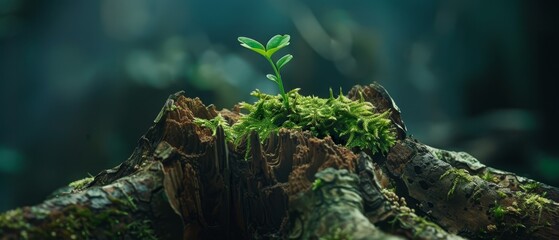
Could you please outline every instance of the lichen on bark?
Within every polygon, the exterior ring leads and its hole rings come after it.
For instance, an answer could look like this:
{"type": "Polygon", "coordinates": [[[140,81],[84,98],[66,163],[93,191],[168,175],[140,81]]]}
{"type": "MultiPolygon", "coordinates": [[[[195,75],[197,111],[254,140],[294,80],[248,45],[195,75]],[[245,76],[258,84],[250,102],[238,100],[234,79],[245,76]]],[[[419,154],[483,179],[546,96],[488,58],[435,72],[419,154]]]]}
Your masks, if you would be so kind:
{"type": "MultiPolygon", "coordinates": [[[[380,116],[394,135],[394,142],[385,154],[368,148],[348,148],[343,136],[305,129],[306,123],[296,128],[282,127],[279,123],[290,120],[288,115],[274,124],[277,132],[262,135],[253,129],[237,144],[225,133],[244,117],[254,114],[269,114],[256,109],[243,115],[237,110],[217,110],[212,105],[206,106],[198,99],[187,98],[181,93],[171,94],[154,123],[140,140],[129,158],[114,168],[103,170],[90,181],[64,188],[37,206],[19,208],[0,215],[0,239],[66,238],[131,239],[156,237],[161,239],[280,239],[305,236],[334,239],[350,236],[378,236],[412,239],[460,239],[464,237],[475,239],[510,238],[559,239],[559,189],[551,186],[483,165],[469,154],[432,148],[408,136],[398,108],[384,88],[377,84],[354,87],[347,96],[353,103],[368,102],[374,107],[371,117],[380,116]],[[323,213],[332,217],[324,223],[317,213],[323,213]],[[211,121],[205,126],[195,123],[196,119],[211,121]]],[[[304,121],[321,122],[311,117],[304,121]]]]}

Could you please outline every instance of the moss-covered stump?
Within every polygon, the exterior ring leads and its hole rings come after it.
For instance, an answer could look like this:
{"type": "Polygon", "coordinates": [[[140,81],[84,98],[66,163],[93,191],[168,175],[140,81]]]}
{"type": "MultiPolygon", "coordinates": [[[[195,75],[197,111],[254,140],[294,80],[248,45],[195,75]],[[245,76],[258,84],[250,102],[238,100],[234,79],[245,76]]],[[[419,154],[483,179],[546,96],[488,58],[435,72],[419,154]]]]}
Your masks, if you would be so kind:
{"type": "Polygon", "coordinates": [[[300,96],[290,91],[290,109],[284,109],[280,97],[259,93],[260,102],[245,106],[250,112],[243,115],[238,110],[217,110],[212,105],[206,106],[198,99],[186,98],[182,92],[171,95],[148,131],[139,141],[130,158],[115,168],[104,170],[93,178],[73,183],[39,205],[16,209],[0,215],[0,239],[274,239],[459,239],[463,237],[475,239],[559,239],[558,189],[553,187],[485,166],[469,155],[432,148],[406,136],[406,128],[398,108],[384,88],[377,84],[353,87],[347,97],[321,99],[300,96]],[[336,121],[341,120],[356,119],[349,126],[336,121]],[[366,117],[352,114],[356,112],[364,113],[366,117]]]}

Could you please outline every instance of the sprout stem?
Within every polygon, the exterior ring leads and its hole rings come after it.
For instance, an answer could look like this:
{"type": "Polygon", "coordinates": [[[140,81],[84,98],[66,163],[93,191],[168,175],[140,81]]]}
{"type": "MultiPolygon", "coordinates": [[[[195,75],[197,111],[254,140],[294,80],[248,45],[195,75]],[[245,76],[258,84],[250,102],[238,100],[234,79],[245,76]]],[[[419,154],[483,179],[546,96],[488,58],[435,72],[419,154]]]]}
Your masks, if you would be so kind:
{"type": "Polygon", "coordinates": [[[271,59],[270,57],[266,56],[266,58],[271,65],[277,78],[277,82],[276,82],[280,90],[280,93],[283,99],[283,102],[286,109],[289,110],[289,106],[288,97],[286,93],[285,92],[281,76],[275,64],[271,59]]]}

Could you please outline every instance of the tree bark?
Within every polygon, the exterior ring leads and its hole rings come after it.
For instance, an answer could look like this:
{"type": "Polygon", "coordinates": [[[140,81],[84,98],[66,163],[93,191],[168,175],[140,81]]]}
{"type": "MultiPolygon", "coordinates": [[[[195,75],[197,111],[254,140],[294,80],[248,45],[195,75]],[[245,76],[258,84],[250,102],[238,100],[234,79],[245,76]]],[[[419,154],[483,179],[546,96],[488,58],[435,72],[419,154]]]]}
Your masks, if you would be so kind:
{"type": "Polygon", "coordinates": [[[283,129],[260,144],[258,134],[251,134],[246,141],[236,146],[226,141],[223,129],[219,128],[214,137],[210,130],[192,123],[195,117],[210,119],[221,113],[232,125],[239,117],[239,111],[217,110],[211,105],[206,107],[198,98],[189,99],[181,92],[171,95],[153,125],[139,141],[137,147],[129,158],[117,167],[103,171],[84,187],[66,189],[36,206],[19,208],[0,215],[0,235],[2,239],[269,239],[460,239],[466,238],[479,239],[559,239],[559,192],[557,188],[485,166],[466,153],[435,149],[406,136],[406,129],[399,110],[384,88],[376,83],[364,87],[356,86],[347,95],[354,99],[361,98],[374,104],[379,112],[388,110],[399,140],[386,155],[351,149],[335,143],[331,138],[318,139],[305,132],[283,129]]]}

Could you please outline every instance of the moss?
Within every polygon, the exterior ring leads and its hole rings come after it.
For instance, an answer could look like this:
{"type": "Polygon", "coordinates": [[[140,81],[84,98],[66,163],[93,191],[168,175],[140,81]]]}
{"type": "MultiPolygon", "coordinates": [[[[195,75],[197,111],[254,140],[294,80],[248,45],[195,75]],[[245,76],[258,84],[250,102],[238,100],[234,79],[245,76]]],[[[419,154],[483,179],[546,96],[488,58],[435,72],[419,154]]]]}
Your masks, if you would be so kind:
{"type": "Polygon", "coordinates": [[[135,203],[134,202],[132,197],[125,193],[124,199],[111,197],[109,195],[108,199],[113,203],[121,206],[128,210],[135,211],[137,210],[137,207],[135,203]]]}
{"type": "Polygon", "coordinates": [[[323,185],[322,179],[318,178],[316,179],[315,180],[312,185],[312,189],[313,191],[318,189],[319,188],[323,185]]]}
{"type": "Polygon", "coordinates": [[[500,196],[498,197],[503,198],[507,197],[506,193],[500,190],[497,190],[496,193],[500,196]]]}
{"type": "Polygon", "coordinates": [[[498,183],[499,181],[498,177],[494,176],[491,172],[487,171],[486,171],[479,177],[482,179],[488,182],[498,183]]]}
{"type": "Polygon", "coordinates": [[[90,208],[77,205],[71,205],[56,212],[52,212],[48,215],[37,207],[33,207],[29,209],[18,209],[6,212],[0,216],[0,235],[12,234],[16,233],[16,238],[27,239],[74,239],[109,238],[114,239],[128,236],[137,239],[157,239],[150,226],[150,222],[146,220],[134,219],[131,213],[138,209],[136,205],[128,198],[124,200],[120,200],[111,199],[115,206],[108,206],[99,211],[95,211],[90,208]],[[32,217],[35,219],[43,219],[41,223],[30,225],[26,216],[32,217]],[[132,222],[126,226],[125,222],[132,222]],[[38,214],[34,216],[31,214],[38,214]]]}
{"type": "Polygon", "coordinates": [[[16,229],[21,231],[22,233],[31,228],[31,225],[26,222],[23,216],[23,210],[20,208],[12,210],[6,212],[1,215],[0,216],[0,235],[2,235],[3,231],[9,229],[16,229]]]}
{"type": "Polygon", "coordinates": [[[75,181],[70,183],[69,186],[73,188],[75,190],[81,190],[83,189],[94,180],[94,177],[86,177],[86,178],[75,181]]]}
{"type": "Polygon", "coordinates": [[[486,173],[485,171],[481,177],[482,179],[486,181],[491,182],[493,181],[493,174],[490,172],[486,171],[486,173]]]}
{"type": "Polygon", "coordinates": [[[142,221],[136,221],[128,225],[127,224],[127,229],[131,232],[132,236],[136,237],[138,239],[153,240],[157,240],[157,237],[156,237],[154,232],[150,225],[151,225],[151,221],[149,220],[146,220],[142,221]]]}
{"type": "Polygon", "coordinates": [[[429,221],[422,217],[416,215],[413,219],[415,221],[416,225],[414,229],[414,236],[416,237],[420,235],[429,228],[432,228],[439,232],[444,232],[444,230],[438,225],[430,221],[429,221]]]}
{"type": "Polygon", "coordinates": [[[437,159],[444,161],[446,160],[444,155],[443,151],[442,151],[438,149],[433,149],[433,151],[432,152],[437,159]]]}
{"type": "Polygon", "coordinates": [[[409,208],[404,197],[399,198],[394,192],[384,189],[380,190],[390,202],[396,214],[394,218],[388,222],[393,225],[397,224],[402,228],[411,230],[415,238],[429,239],[429,236],[421,236],[423,235],[430,234],[430,228],[437,233],[443,233],[445,232],[440,226],[435,223],[417,215],[414,209],[409,208]]]}
{"type": "Polygon", "coordinates": [[[351,235],[345,232],[340,228],[339,227],[329,232],[330,233],[326,236],[318,238],[321,240],[349,240],[352,239],[348,237],[351,235]]]}
{"type": "Polygon", "coordinates": [[[492,208],[490,210],[492,214],[498,221],[502,220],[505,215],[507,212],[507,211],[504,207],[500,205],[496,202],[495,201],[495,206],[492,208]]]}
{"type": "Polygon", "coordinates": [[[350,148],[368,149],[374,153],[386,153],[395,141],[395,132],[388,117],[391,112],[376,113],[372,104],[362,99],[358,101],[351,100],[341,94],[334,98],[331,90],[329,98],[320,98],[313,96],[303,96],[298,93],[298,88],[287,93],[291,103],[288,110],[283,104],[281,96],[268,95],[256,90],[251,94],[259,99],[254,104],[242,103],[241,107],[249,112],[244,115],[231,127],[219,116],[211,120],[205,120],[197,119],[195,122],[203,126],[209,127],[215,133],[218,124],[223,126],[227,136],[235,143],[239,144],[243,138],[252,132],[256,132],[261,141],[278,132],[280,128],[295,129],[309,132],[314,136],[320,138],[330,136],[333,140],[350,148]]]}
{"type": "Polygon", "coordinates": [[[469,182],[473,181],[473,178],[466,169],[461,169],[451,168],[441,175],[439,179],[440,180],[447,176],[452,175],[453,175],[452,185],[450,189],[447,194],[447,198],[450,198],[453,194],[457,186],[461,181],[466,183],[469,182]]]}
{"type": "Polygon", "coordinates": [[[444,230],[438,225],[424,218],[417,215],[413,212],[409,211],[403,211],[398,213],[394,219],[389,222],[393,225],[397,223],[402,227],[406,229],[411,229],[413,233],[413,237],[416,238],[421,236],[425,233],[430,231],[427,229],[432,229],[438,232],[444,232],[444,230]]]}
{"type": "Polygon", "coordinates": [[[538,224],[540,220],[543,210],[550,210],[549,206],[552,202],[551,200],[537,194],[523,194],[519,192],[516,194],[521,197],[523,197],[523,201],[521,205],[523,209],[526,213],[527,214],[537,213],[538,215],[538,224]]]}
{"type": "Polygon", "coordinates": [[[55,234],[58,238],[71,239],[85,239],[94,236],[121,236],[128,231],[124,225],[120,223],[124,218],[128,217],[128,212],[116,209],[117,208],[107,208],[100,212],[94,212],[89,208],[78,206],[72,206],[64,210],[64,215],[55,217],[54,220],[48,223],[40,229],[49,232],[51,236],[55,234]],[[101,231],[98,229],[104,229],[101,231]]]}
{"type": "Polygon", "coordinates": [[[205,119],[196,118],[194,122],[195,123],[201,126],[209,128],[212,132],[213,135],[215,135],[217,131],[218,127],[222,127],[227,140],[232,141],[233,141],[233,132],[230,126],[224,117],[220,114],[219,114],[214,118],[209,120],[205,119]]]}
{"type": "Polygon", "coordinates": [[[520,188],[524,191],[528,193],[532,192],[541,187],[541,183],[533,181],[531,181],[525,184],[520,185],[520,188]]]}

